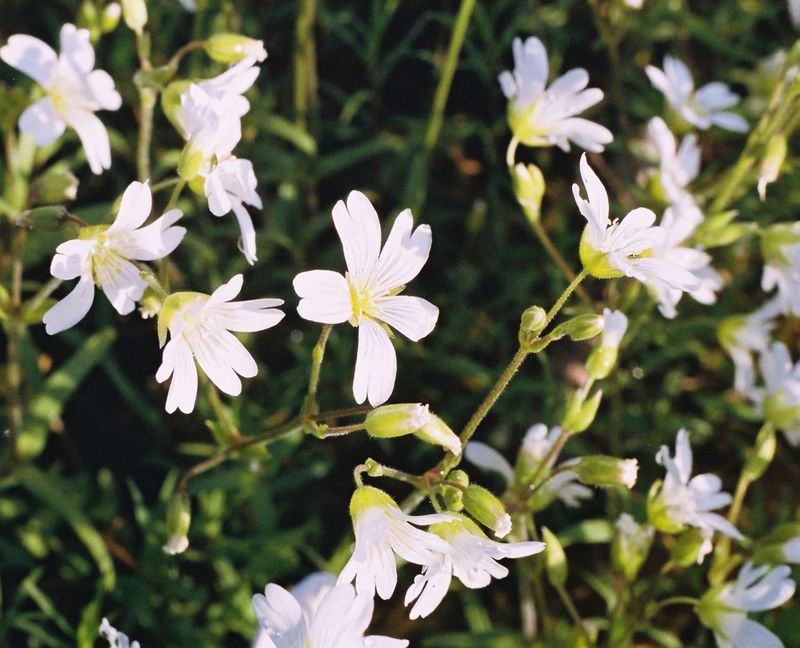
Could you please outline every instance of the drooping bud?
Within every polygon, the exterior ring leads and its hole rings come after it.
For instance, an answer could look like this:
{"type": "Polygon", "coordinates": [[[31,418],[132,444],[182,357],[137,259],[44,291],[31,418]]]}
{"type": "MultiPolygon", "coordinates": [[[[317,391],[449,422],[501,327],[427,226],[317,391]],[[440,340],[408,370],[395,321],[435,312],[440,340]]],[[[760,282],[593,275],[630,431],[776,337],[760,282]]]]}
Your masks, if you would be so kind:
{"type": "Polygon", "coordinates": [[[767,144],[761,165],[758,183],[758,191],[761,201],[765,200],[766,189],[767,185],[775,181],[778,177],[787,153],[787,141],[785,135],[779,133],[771,137],[767,144]]]}
{"type": "Polygon", "coordinates": [[[574,394],[567,405],[562,424],[563,427],[573,433],[577,433],[585,431],[592,423],[596,415],[602,396],[602,390],[598,390],[589,398],[584,401],[579,393],[574,394]]]}
{"type": "Polygon", "coordinates": [[[623,513],[615,524],[611,548],[611,555],[614,566],[625,578],[629,582],[635,581],[639,571],[649,553],[655,534],[655,528],[648,524],[640,525],[628,513],[623,513]]]}
{"type": "Polygon", "coordinates": [[[459,455],[462,449],[460,438],[449,427],[443,420],[434,414],[430,414],[429,419],[421,428],[413,432],[415,436],[428,443],[439,445],[443,447],[454,455],[459,455]]]}
{"type": "Polygon", "coordinates": [[[138,35],[136,36],[141,36],[143,28],[147,22],[148,17],[146,5],[144,0],[121,0],[122,13],[126,25],[138,35]]]}
{"type": "Polygon", "coordinates": [[[463,495],[463,504],[467,511],[476,519],[487,527],[493,530],[496,537],[503,538],[511,531],[512,521],[499,499],[486,489],[471,483],[466,489],[463,495]]]}
{"type": "Polygon", "coordinates": [[[627,327],[627,317],[619,311],[612,311],[606,308],[603,312],[604,327],[600,344],[594,348],[587,359],[586,368],[590,378],[597,380],[607,377],[617,360],[618,349],[627,327]]]}
{"type": "Polygon", "coordinates": [[[35,204],[44,205],[52,205],[76,199],[79,182],[75,175],[65,169],[52,169],[37,178],[32,185],[31,191],[35,204]]]}
{"type": "Polygon", "coordinates": [[[550,531],[547,527],[542,527],[542,538],[545,543],[545,560],[548,579],[551,584],[557,588],[562,588],[566,581],[568,573],[568,568],[565,553],[561,544],[556,535],[550,531]]]}
{"type": "Polygon", "coordinates": [[[446,484],[441,486],[441,493],[448,511],[460,511],[464,509],[463,496],[464,492],[469,485],[469,478],[466,472],[459,470],[455,470],[450,472],[446,480],[458,486],[446,484]]]}
{"type": "Polygon", "coordinates": [[[542,198],[545,190],[545,181],[539,168],[533,164],[527,165],[519,163],[512,169],[512,183],[515,194],[527,217],[531,223],[537,223],[540,219],[542,198]]]}
{"type": "Polygon", "coordinates": [[[760,478],[771,462],[774,456],[776,448],[776,437],[774,425],[765,425],[761,430],[757,436],[752,452],[748,457],[743,470],[743,477],[752,482],[760,478]]]}
{"type": "Polygon", "coordinates": [[[179,554],[186,550],[189,544],[187,535],[190,527],[191,519],[191,506],[190,499],[185,492],[175,492],[168,505],[167,512],[167,533],[168,535],[167,544],[162,547],[163,551],[171,555],[179,554]]]}
{"type": "Polygon", "coordinates": [[[68,213],[65,207],[58,205],[50,206],[40,207],[24,211],[18,218],[16,222],[17,226],[32,229],[46,231],[57,231],[65,222],[68,213]]]}
{"type": "Polygon", "coordinates": [[[210,58],[220,63],[237,63],[247,56],[255,56],[258,62],[263,62],[267,56],[263,41],[249,38],[241,35],[229,33],[212,35],[206,42],[204,48],[210,58]]]}
{"type": "Polygon", "coordinates": [[[118,2],[112,2],[104,7],[101,17],[101,28],[104,33],[108,33],[114,31],[118,25],[120,20],[122,11],[118,2]]]}
{"type": "Polygon", "coordinates": [[[392,438],[414,433],[428,423],[430,416],[427,405],[415,404],[398,404],[386,405],[376,408],[368,413],[365,420],[366,430],[371,436],[379,438],[392,438]]]}
{"type": "Polygon", "coordinates": [[[580,482],[587,485],[604,487],[619,486],[625,486],[630,489],[635,485],[638,471],[638,463],[636,459],[621,459],[611,456],[595,455],[582,457],[576,464],[570,466],[570,470],[574,471],[580,482]]]}

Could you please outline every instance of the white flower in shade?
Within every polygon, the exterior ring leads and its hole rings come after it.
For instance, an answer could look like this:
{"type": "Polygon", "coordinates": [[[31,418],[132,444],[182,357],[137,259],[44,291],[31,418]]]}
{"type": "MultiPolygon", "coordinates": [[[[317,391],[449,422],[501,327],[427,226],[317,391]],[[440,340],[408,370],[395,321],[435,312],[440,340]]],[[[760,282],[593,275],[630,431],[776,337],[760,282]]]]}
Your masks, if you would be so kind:
{"type": "Polygon", "coordinates": [[[761,283],[762,288],[766,293],[777,287],[777,293],[784,313],[800,317],[800,221],[790,225],[781,223],[762,230],[761,243],[762,254],[765,262],[761,283]]]}
{"type": "Polygon", "coordinates": [[[232,156],[215,165],[207,175],[204,184],[204,190],[207,197],[210,211],[216,216],[222,216],[233,210],[240,227],[242,238],[242,248],[247,261],[252,265],[256,260],[256,235],[252,220],[243,203],[262,209],[262,201],[256,191],[257,182],[252,163],[248,160],[240,159],[232,156]]]}
{"type": "Polygon", "coordinates": [[[194,408],[198,386],[198,378],[195,359],[208,377],[221,391],[231,396],[240,395],[242,387],[239,376],[250,378],[257,374],[257,363],[238,339],[229,332],[255,332],[275,326],[285,314],[275,308],[284,302],[279,299],[260,299],[232,302],[241,290],[243,282],[242,275],[235,275],[230,281],[216,289],[211,295],[189,292],[173,293],[167,297],[159,314],[158,327],[160,345],[164,346],[168,329],[171,338],[164,348],[162,363],[156,374],[156,379],[160,384],[172,376],[166,403],[166,412],[171,413],[178,409],[189,414],[194,408]]]}
{"type": "Polygon", "coordinates": [[[764,382],[764,388],[751,387],[749,391],[750,398],[757,403],[759,412],[778,429],[783,431],[789,443],[793,446],[800,446],[800,362],[793,364],[788,349],[781,342],[774,342],[769,348],[761,352],[759,359],[759,366],[764,382]]]}
{"type": "MultiPolygon", "coordinates": [[[[722,278],[711,265],[711,257],[703,250],[682,245],[690,238],[703,219],[702,213],[688,194],[666,210],[660,224],[668,236],[663,244],[654,248],[652,252],[652,258],[665,260],[693,274],[699,284],[696,289],[686,291],[692,298],[703,304],[712,304],[716,302],[716,292],[722,288],[723,283],[722,278]]],[[[659,309],[664,316],[671,319],[677,314],[676,306],[684,292],[658,281],[652,286],[660,303],[659,309]]]]}
{"type": "Polygon", "coordinates": [[[644,208],[633,209],[623,220],[611,222],[609,218],[609,202],[608,195],[601,181],[588,164],[584,153],[579,164],[588,199],[584,201],[580,195],[580,189],[577,184],[573,184],[573,194],[580,211],[588,223],[581,240],[580,255],[584,267],[594,276],[601,278],[628,276],[650,285],[663,283],[672,288],[684,291],[696,290],[700,283],[693,274],[670,261],[644,256],[667,241],[667,232],[662,228],[653,226],[655,215],[651,210],[644,208]]]}
{"type": "Polygon", "coordinates": [[[791,577],[791,570],[786,564],[772,568],[768,566],[755,567],[752,563],[746,562],[741,567],[736,582],[724,584],[713,588],[704,595],[696,606],[696,611],[702,623],[713,630],[719,648],[783,648],[784,644],[779,638],[762,625],[747,618],[747,612],[758,612],[776,608],[790,599],[797,588],[791,577]]]}
{"type": "Polygon", "coordinates": [[[134,641],[131,643],[128,637],[124,633],[120,632],[110,624],[106,618],[103,619],[98,631],[100,635],[107,639],[110,645],[110,648],[140,648],[140,645],[138,641],[134,641]]]}
{"type": "Polygon", "coordinates": [[[356,592],[371,597],[377,592],[382,599],[387,600],[394,591],[397,581],[395,553],[405,561],[423,566],[437,564],[440,554],[451,553],[450,545],[439,536],[418,529],[411,525],[427,525],[454,520],[451,515],[437,514],[414,516],[404,514],[396,504],[386,493],[369,486],[361,486],[355,491],[350,504],[350,513],[353,520],[355,536],[355,548],[352,556],[341,572],[338,583],[350,583],[355,579],[356,592]]]}
{"type": "Polygon", "coordinates": [[[453,575],[467,587],[473,589],[486,587],[493,577],[498,579],[506,577],[510,571],[496,561],[503,558],[521,558],[541,552],[545,547],[544,543],[536,541],[512,543],[503,543],[490,540],[473,521],[459,514],[454,521],[431,526],[430,531],[440,536],[450,544],[452,551],[448,554],[440,554],[437,563],[424,566],[421,574],[416,576],[413,585],[406,591],[405,606],[416,599],[409,616],[412,620],[429,615],[440,604],[447,592],[453,575]]]}
{"type": "Polygon", "coordinates": [[[18,34],[10,37],[7,44],[0,49],[0,57],[8,64],[26,74],[43,87],[47,94],[24,111],[19,120],[19,127],[22,132],[32,132],[37,146],[46,146],[56,141],[63,133],[68,124],[79,136],[92,172],[98,174],[111,166],[110,142],[106,128],[94,113],[98,110],[117,110],[121,105],[121,98],[110,75],[103,70],[94,70],[95,56],[88,29],[77,29],[73,24],[65,24],[60,31],[61,52],[58,56],[54,50],[42,41],[32,36],[18,34]]]}
{"type": "Polygon", "coordinates": [[[653,492],[648,501],[648,517],[654,526],[667,533],[676,533],[684,529],[687,525],[699,528],[703,533],[705,540],[698,556],[699,564],[711,548],[711,537],[716,530],[734,539],[741,540],[745,538],[727,519],[712,511],[731,503],[732,499],[729,493],[721,491],[721,481],[718,476],[708,473],[698,475],[690,479],[692,468],[692,452],[686,430],[680,429],[677,435],[675,451],[675,458],[671,457],[668,447],[663,445],[656,455],[656,461],[666,468],[666,475],[660,488],[653,492]]]}
{"type": "Polygon", "coordinates": [[[301,592],[296,591],[303,587],[303,582],[291,593],[276,584],[267,584],[264,595],[258,594],[253,597],[253,608],[263,631],[259,637],[258,648],[405,648],[409,642],[379,635],[363,636],[372,618],[374,604],[372,596],[364,594],[357,594],[351,584],[331,585],[327,579],[318,578],[301,592]]]}
{"type": "Polygon", "coordinates": [[[549,73],[548,57],[545,47],[538,38],[530,37],[523,43],[518,37],[512,42],[515,67],[513,74],[505,70],[498,78],[503,92],[509,100],[509,122],[514,134],[524,144],[531,146],[543,146],[556,145],[564,151],[570,151],[570,141],[588,151],[599,152],[604,150],[604,145],[613,141],[613,136],[609,130],[598,124],[575,116],[603,99],[603,91],[597,88],[587,88],[589,77],[585,69],[578,68],[571,70],[557,79],[549,88],[545,89],[549,73]]]}
{"type": "Polygon", "coordinates": [[[57,247],[51,265],[51,274],[58,279],[66,280],[80,278],[72,292],[45,313],[43,321],[49,334],[54,334],[69,328],[81,320],[90,309],[94,299],[94,285],[101,287],[114,308],[122,315],[131,313],[147,286],[138,269],[130,260],[149,261],[164,258],[178,246],[186,232],[185,228],[172,225],[183,215],[179,209],[171,210],[149,225],[142,227],[151,212],[152,200],[149,185],[134,181],[124,192],[117,217],[111,226],[83,227],[77,239],[66,241],[57,247]]]}
{"type": "Polygon", "coordinates": [[[800,0],[788,0],[788,4],[789,12],[792,24],[796,29],[800,30],[800,0]]]}
{"type": "Polygon", "coordinates": [[[433,330],[438,318],[438,308],[426,300],[418,297],[397,295],[404,286],[418,274],[428,258],[432,240],[430,226],[421,224],[414,231],[411,210],[404,210],[396,219],[385,245],[381,251],[381,229],[377,213],[367,197],[358,191],[349,193],[346,206],[341,200],[333,208],[333,221],[343,245],[348,272],[344,275],[328,270],[314,270],[298,274],[292,283],[300,298],[298,313],[305,319],[326,324],[338,324],[348,321],[358,328],[358,345],[353,388],[355,402],[362,403],[367,397],[371,406],[378,406],[388,399],[393,390],[397,366],[396,355],[386,328],[387,324],[415,342],[426,336],[433,330]]]}
{"type": "Polygon", "coordinates": [[[692,198],[685,190],[686,186],[698,176],[700,164],[700,152],[695,134],[685,135],[678,149],[676,140],[664,121],[660,117],[652,118],[648,125],[648,134],[650,139],[656,147],[660,163],[660,177],[661,183],[668,200],[673,203],[692,198]]]}
{"type": "Polygon", "coordinates": [[[731,91],[725,83],[713,82],[706,84],[696,91],[690,71],[683,62],[676,58],[664,56],[664,71],[649,64],[644,70],[653,86],[662,92],[673,109],[685,120],[703,130],[709,128],[712,124],[736,132],[746,132],[749,128],[747,122],[740,116],[724,110],[738,104],[739,96],[731,91]]]}

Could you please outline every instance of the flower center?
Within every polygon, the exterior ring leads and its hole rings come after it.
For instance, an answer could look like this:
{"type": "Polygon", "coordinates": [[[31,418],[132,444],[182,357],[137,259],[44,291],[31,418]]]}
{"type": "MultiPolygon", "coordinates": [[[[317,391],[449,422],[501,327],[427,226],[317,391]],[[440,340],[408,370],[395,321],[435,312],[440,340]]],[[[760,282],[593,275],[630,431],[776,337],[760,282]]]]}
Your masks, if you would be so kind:
{"type": "Polygon", "coordinates": [[[347,279],[349,284],[353,311],[353,315],[349,322],[354,326],[359,326],[364,315],[370,316],[374,312],[375,306],[372,293],[369,285],[362,286],[353,281],[348,274],[347,279]]]}

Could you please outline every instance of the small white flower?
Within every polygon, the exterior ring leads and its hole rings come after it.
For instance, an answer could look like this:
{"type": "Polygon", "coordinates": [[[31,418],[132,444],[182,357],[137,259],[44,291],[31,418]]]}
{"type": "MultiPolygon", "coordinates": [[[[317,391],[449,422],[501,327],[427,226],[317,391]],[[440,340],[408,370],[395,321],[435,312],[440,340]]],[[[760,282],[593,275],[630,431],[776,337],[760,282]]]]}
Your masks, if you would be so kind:
{"type": "Polygon", "coordinates": [[[242,246],[245,257],[252,266],[256,260],[256,234],[250,215],[242,203],[246,203],[259,209],[262,209],[262,201],[256,191],[257,182],[252,163],[248,160],[238,158],[231,156],[218,163],[206,176],[204,190],[207,197],[210,211],[216,216],[222,216],[233,210],[240,227],[242,238],[242,246]]]}
{"type": "Polygon", "coordinates": [[[411,620],[430,615],[447,594],[453,575],[467,587],[473,589],[486,587],[493,577],[499,579],[508,575],[508,569],[496,561],[503,558],[519,558],[529,556],[543,551],[545,546],[543,542],[531,541],[512,543],[503,543],[490,540],[473,521],[460,514],[454,521],[432,526],[430,531],[439,535],[451,545],[452,551],[448,554],[440,554],[437,563],[424,566],[421,574],[417,576],[405,596],[405,606],[416,599],[410,613],[411,620]]]}
{"type": "Polygon", "coordinates": [[[258,299],[239,302],[231,302],[241,291],[243,280],[240,273],[215,290],[211,295],[189,292],[172,293],[165,301],[159,314],[158,328],[161,347],[165,344],[167,329],[171,338],[164,348],[162,361],[155,378],[160,384],[172,376],[165,409],[170,414],[177,408],[188,414],[194,409],[198,386],[198,378],[195,359],[208,377],[221,391],[231,396],[240,395],[242,387],[239,376],[250,378],[257,374],[257,363],[238,339],[229,332],[255,332],[275,326],[285,314],[274,308],[284,302],[279,299],[258,299]]]}
{"type": "Polygon", "coordinates": [[[549,73],[548,57],[545,47],[538,38],[530,37],[524,43],[517,37],[513,43],[515,67],[513,74],[505,70],[498,78],[504,95],[512,101],[509,106],[509,122],[514,133],[522,143],[531,146],[541,146],[556,145],[564,151],[570,151],[570,140],[583,149],[594,152],[601,152],[613,139],[611,132],[601,125],[575,116],[603,99],[603,91],[597,88],[587,88],[589,77],[585,69],[578,68],[571,70],[557,79],[549,88],[545,89],[549,73]]]}
{"type": "Polygon", "coordinates": [[[140,648],[140,645],[138,641],[134,641],[131,643],[128,637],[124,633],[120,632],[110,624],[106,618],[103,618],[98,631],[100,635],[107,639],[110,645],[110,648],[140,648]]]}
{"type": "Polygon", "coordinates": [[[666,468],[666,474],[661,487],[648,502],[648,515],[652,524],[658,528],[669,533],[679,532],[687,525],[699,528],[703,533],[705,541],[698,557],[698,564],[711,548],[710,538],[715,530],[737,540],[745,539],[742,535],[727,519],[712,511],[728,504],[732,501],[730,494],[721,491],[721,481],[719,477],[710,473],[701,474],[690,479],[692,468],[692,452],[686,430],[680,429],[677,435],[675,451],[675,458],[671,457],[668,447],[663,445],[656,455],[656,461],[666,468]]]}
{"type": "Polygon", "coordinates": [[[653,86],[662,92],[671,106],[683,119],[703,130],[707,129],[713,124],[735,132],[746,132],[749,128],[747,122],[740,116],[724,110],[735,105],[739,100],[739,96],[731,91],[725,83],[713,82],[706,84],[696,91],[690,71],[683,62],[676,58],[664,56],[664,71],[649,64],[645,71],[653,86]]]}
{"type": "Polygon", "coordinates": [[[333,208],[333,221],[343,245],[348,272],[344,275],[328,270],[307,271],[296,275],[293,285],[301,299],[297,309],[300,316],[308,320],[328,324],[338,324],[347,321],[358,328],[358,345],[353,388],[355,401],[362,404],[366,398],[374,408],[386,401],[393,391],[397,364],[386,323],[416,343],[432,331],[438,319],[439,309],[425,299],[396,294],[418,274],[428,258],[432,240],[430,226],[421,224],[413,231],[413,216],[407,208],[397,217],[385,245],[381,251],[381,229],[377,213],[367,197],[356,190],[348,195],[347,206],[340,200],[333,208]]]}
{"type": "Polygon", "coordinates": [[[95,56],[88,29],[77,29],[73,24],[65,24],[60,31],[61,53],[57,56],[54,50],[42,41],[32,36],[18,34],[10,37],[7,44],[0,49],[0,58],[36,81],[47,92],[47,96],[37,101],[23,112],[18,123],[21,132],[33,132],[36,146],[46,146],[56,141],[63,133],[67,124],[73,128],[79,136],[92,172],[98,174],[111,167],[111,154],[108,134],[104,125],[94,114],[96,110],[117,110],[121,105],[121,96],[116,92],[113,79],[106,71],[94,70],[95,56]]]}
{"type": "Polygon", "coordinates": [[[397,581],[397,574],[394,552],[407,562],[422,565],[432,565],[438,562],[440,554],[451,553],[450,545],[439,536],[418,529],[411,525],[428,525],[452,520],[453,516],[442,514],[415,516],[404,514],[396,504],[386,493],[369,486],[360,486],[351,498],[350,511],[353,521],[355,536],[355,546],[353,555],[343,569],[338,580],[339,584],[355,581],[356,592],[371,597],[377,592],[382,599],[387,600],[394,591],[397,581]]]}
{"type": "Polygon", "coordinates": [[[736,582],[713,588],[702,597],[695,609],[702,623],[713,630],[719,648],[783,648],[783,642],[764,626],[747,618],[747,613],[768,610],[780,606],[792,597],[797,587],[791,577],[791,569],[784,564],[773,568],[766,566],[756,567],[748,561],[741,566],[736,582]]]}
{"type": "Polygon", "coordinates": [[[762,289],[767,293],[777,287],[777,292],[784,313],[800,317],[800,220],[790,225],[781,223],[762,231],[762,251],[765,261],[761,284],[762,289]]]}
{"type": "Polygon", "coordinates": [[[762,351],[759,358],[759,366],[765,384],[763,388],[750,387],[749,397],[757,404],[759,412],[778,429],[783,431],[789,443],[793,446],[800,446],[800,362],[793,364],[788,349],[781,342],[775,342],[767,349],[762,351]]]}
{"type": "Polygon", "coordinates": [[[332,585],[325,579],[319,578],[306,590],[298,592],[305,584],[299,584],[291,594],[276,584],[267,584],[264,595],[258,594],[253,597],[253,608],[263,631],[259,636],[257,647],[262,648],[406,648],[408,641],[377,635],[365,637],[364,634],[371,620],[374,604],[371,595],[357,594],[351,584],[332,585]]]}
{"type": "Polygon", "coordinates": [[[673,203],[685,200],[689,195],[685,190],[686,186],[698,176],[700,164],[700,152],[695,134],[689,134],[684,137],[679,148],[674,136],[661,118],[657,117],[650,120],[648,127],[648,134],[657,150],[660,163],[660,178],[662,186],[669,201],[673,203]]]}
{"type": "Polygon", "coordinates": [[[613,349],[617,350],[627,329],[628,321],[627,317],[620,311],[612,311],[605,307],[603,311],[604,326],[600,343],[601,347],[613,349]]]}
{"type": "Polygon", "coordinates": [[[735,367],[734,389],[743,394],[749,395],[754,387],[755,378],[752,352],[763,352],[768,349],[771,341],[771,334],[776,324],[775,319],[782,311],[781,299],[777,297],[749,315],[739,315],[726,318],[720,325],[718,335],[722,345],[731,356],[735,367]]]}
{"type": "Polygon", "coordinates": [[[171,210],[149,225],[141,228],[151,212],[152,200],[149,185],[134,181],[124,192],[117,217],[112,225],[82,228],[78,239],[67,241],[57,247],[51,265],[51,274],[58,279],[66,280],[80,278],[78,284],[70,294],[46,312],[43,318],[47,333],[54,334],[69,328],[81,320],[90,309],[94,299],[94,285],[101,287],[114,308],[122,315],[131,313],[147,286],[138,269],[130,260],[149,261],[164,258],[178,246],[186,232],[184,227],[171,226],[183,215],[179,209],[171,210]]]}
{"type": "Polygon", "coordinates": [[[672,288],[684,291],[696,290],[700,284],[693,274],[667,260],[641,256],[666,242],[667,234],[663,228],[653,226],[655,215],[651,210],[644,208],[633,209],[623,220],[611,222],[609,218],[609,202],[608,195],[601,181],[588,164],[585,153],[581,156],[580,168],[588,199],[584,201],[580,195],[580,189],[577,184],[573,184],[573,194],[580,211],[588,222],[581,241],[580,254],[583,265],[593,275],[600,278],[610,278],[624,276],[632,277],[646,284],[653,285],[663,283],[672,288]]]}

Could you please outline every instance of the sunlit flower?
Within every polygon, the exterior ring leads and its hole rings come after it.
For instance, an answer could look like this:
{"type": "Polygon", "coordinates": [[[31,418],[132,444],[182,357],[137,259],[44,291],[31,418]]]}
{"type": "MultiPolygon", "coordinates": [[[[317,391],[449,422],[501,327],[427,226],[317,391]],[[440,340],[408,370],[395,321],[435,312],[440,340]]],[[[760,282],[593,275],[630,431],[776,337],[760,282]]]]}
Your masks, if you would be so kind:
{"type": "Polygon", "coordinates": [[[79,136],[92,172],[98,174],[111,166],[110,142],[106,128],[94,113],[98,110],[117,110],[121,105],[121,98],[110,75],[103,70],[94,70],[95,54],[91,44],[89,30],[77,28],[71,24],[64,24],[61,30],[61,52],[58,56],[53,49],[37,38],[26,35],[13,35],[0,50],[0,56],[6,63],[28,75],[44,88],[47,94],[24,111],[19,120],[19,127],[22,132],[32,132],[37,146],[46,146],[56,141],[63,133],[67,124],[73,128],[79,136]]]}
{"type": "Polygon", "coordinates": [[[191,292],[172,293],[165,299],[158,321],[159,342],[163,347],[169,329],[170,340],[164,348],[162,362],[155,376],[159,384],[172,376],[166,403],[166,411],[171,414],[177,408],[188,414],[194,409],[198,386],[198,377],[195,359],[208,377],[222,392],[232,396],[240,395],[242,386],[239,376],[250,378],[257,374],[257,363],[238,339],[229,332],[255,332],[275,326],[285,314],[274,308],[284,302],[279,299],[258,299],[239,302],[230,302],[240,293],[243,282],[242,275],[237,275],[208,295],[191,292]]]}
{"type": "Polygon", "coordinates": [[[775,341],[769,348],[761,352],[759,359],[759,366],[764,382],[764,388],[751,387],[748,395],[757,403],[760,413],[778,429],[783,431],[789,443],[794,446],[800,445],[800,362],[794,365],[786,345],[775,341]]]}
{"type": "Polygon", "coordinates": [[[580,168],[588,199],[584,201],[580,195],[580,189],[577,184],[573,184],[573,194],[582,215],[587,219],[588,223],[581,240],[580,254],[583,265],[592,275],[601,278],[628,276],[650,285],[663,283],[672,288],[684,291],[696,290],[700,284],[693,274],[669,261],[649,256],[653,249],[665,243],[668,235],[663,228],[653,226],[655,215],[651,210],[644,208],[633,209],[623,220],[611,222],[609,218],[609,202],[608,195],[601,181],[590,167],[584,153],[581,159],[580,168]]]}
{"type": "Polygon", "coordinates": [[[661,118],[657,117],[650,120],[648,127],[648,135],[658,151],[660,166],[660,181],[668,200],[673,203],[691,199],[685,188],[698,175],[700,164],[700,152],[695,134],[686,135],[683,139],[679,148],[674,136],[661,118]]]}
{"type": "Polygon", "coordinates": [[[696,91],[690,71],[682,61],[669,56],[664,56],[664,70],[649,65],[644,69],[653,86],[662,92],[673,109],[686,121],[704,130],[713,124],[732,131],[745,132],[749,129],[747,122],[740,116],[724,110],[735,105],[739,100],[739,96],[731,91],[725,83],[713,82],[706,84],[696,91]]]}
{"type": "Polygon", "coordinates": [[[736,582],[724,584],[713,588],[704,595],[696,606],[696,611],[702,623],[713,630],[719,648],[783,648],[784,644],[779,638],[762,625],[747,618],[747,612],[757,612],[775,608],[783,604],[793,596],[796,586],[791,577],[791,569],[784,564],[773,568],[766,566],[756,567],[748,561],[741,566],[736,582]]]}
{"type": "Polygon", "coordinates": [[[98,631],[100,635],[107,639],[110,645],[110,648],[140,648],[140,645],[138,641],[134,641],[131,643],[128,637],[124,633],[120,632],[110,624],[106,618],[103,618],[98,631]]]}
{"type": "Polygon", "coordinates": [[[692,452],[686,431],[682,428],[677,435],[675,451],[675,458],[671,457],[668,447],[663,445],[656,455],[656,461],[666,468],[666,474],[660,488],[653,492],[648,502],[648,517],[653,525],[667,533],[678,533],[687,526],[698,527],[704,534],[704,543],[698,554],[698,563],[702,562],[704,557],[711,549],[711,537],[716,530],[734,539],[743,540],[743,536],[727,519],[712,511],[731,503],[732,499],[729,493],[721,491],[721,481],[719,477],[710,473],[701,474],[690,479],[692,468],[692,452]]]}
{"type": "Polygon", "coordinates": [[[341,572],[338,583],[350,583],[355,579],[356,592],[371,598],[377,592],[382,599],[388,599],[394,591],[397,581],[395,553],[405,561],[420,565],[435,565],[439,560],[439,555],[451,552],[450,545],[439,536],[418,529],[411,525],[428,525],[453,520],[452,516],[444,514],[413,516],[404,514],[396,504],[386,493],[369,486],[361,486],[355,491],[350,504],[350,513],[353,520],[355,536],[355,548],[352,556],[341,572]]]}
{"type": "Polygon", "coordinates": [[[347,321],[358,328],[358,346],[353,388],[355,402],[362,403],[367,397],[371,406],[378,406],[388,399],[393,390],[396,373],[396,355],[386,328],[387,324],[415,342],[429,334],[438,320],[438,308],[426,300],[418,297],[397,295],[405,285],[417,275],[428,258],[432,240],[430,226],[421,224],[414,231],[411,210],[404,210],[396,219],[383,250],[381,250],[381,229],[377,213],[367,197],[356,190],[348,195],[347,206],[340,200],[333,208],[334,224],[342,242],[348,271],[345,275],[326,270],[314,270],[297,274],[293,283],[300,300],[297,312],[305,319],[326,324],[338,324],[347,321]]]}
{"type": "Polygon", "coordinates": [[[101,287],[114,308],[122,315],[131,313],[147,286],[138,269],[130,260],[149,261],[165,257],[178,246],[186,232],[185,228],[172,225],[183,215],[179,209],[171,210],[149,225],[141,228],[151,212],[152,200],[149,185],[134,181],[124,193],[116,219],[112,225],[82,228],[78,238],[59,244],[51,264],[51,275],[62,280],[81,278],[72,292],[45,313],[43,319],[47,333],[54,334],[69,328],[81,320],[90,309],[94,299],[94,285],[101,287]]]}
{"type": "Polygon", "coordinates": [[[513,48],[515,68],[513,73],[505,71],[498,77],[503,92],[509,100],[509,122],[514,134],[524,144],[531,146],[557,145],[564,151],[570,151],[570,140],[578,146],[588,151],[599,152],[604,150],[604,145],[614,140],[611,132],[601,125],[575,116],[603,99],[603,91],[597,88],[587,88],[589,77],[585,69],[578,68],[568,71],[545,89],[549,73],[548,57],[545,47],[538,38],[532,37],[523,42],[518,38],[514,39],[513,48]]]}
{"type": "Polygon", "coordinates": [[[438,535],[448,542],[452,549],[451,553],[438,555],[437,562],[424,566],[421,574],[417,576],[405,595],[405,605],[417,600],[410,612],[411,620],[428,616],[439,604],[446,594],[453,576],[457,577],[467,588],[476,589],[488,586],[492,578],[503,578],[509,574],[508,569],[496,561],[503,558],[518,558],[532,555],[543,551],[545,544],[537,541],[503,543],[490,540],[473,521],[459,514],[454,521],[436,524],[430,527],[430,531],[438,535]]]}
{"type": "Polygon", "coordinates": [[[330,585],[327,579],[318,578],[301,593],[296,590],[303,588],[303,582],[291,593],[276,584],[267,584],[264,595],[258,594],[253,597],[253,608],[263,631],[259,638],[258,648],[355,648],[359,646],[374,648],[405,648],[409,642],[379,635],[363,636],[371,620],[374,604],[372,596],[357,593],[351,584],[330,585]]]}

